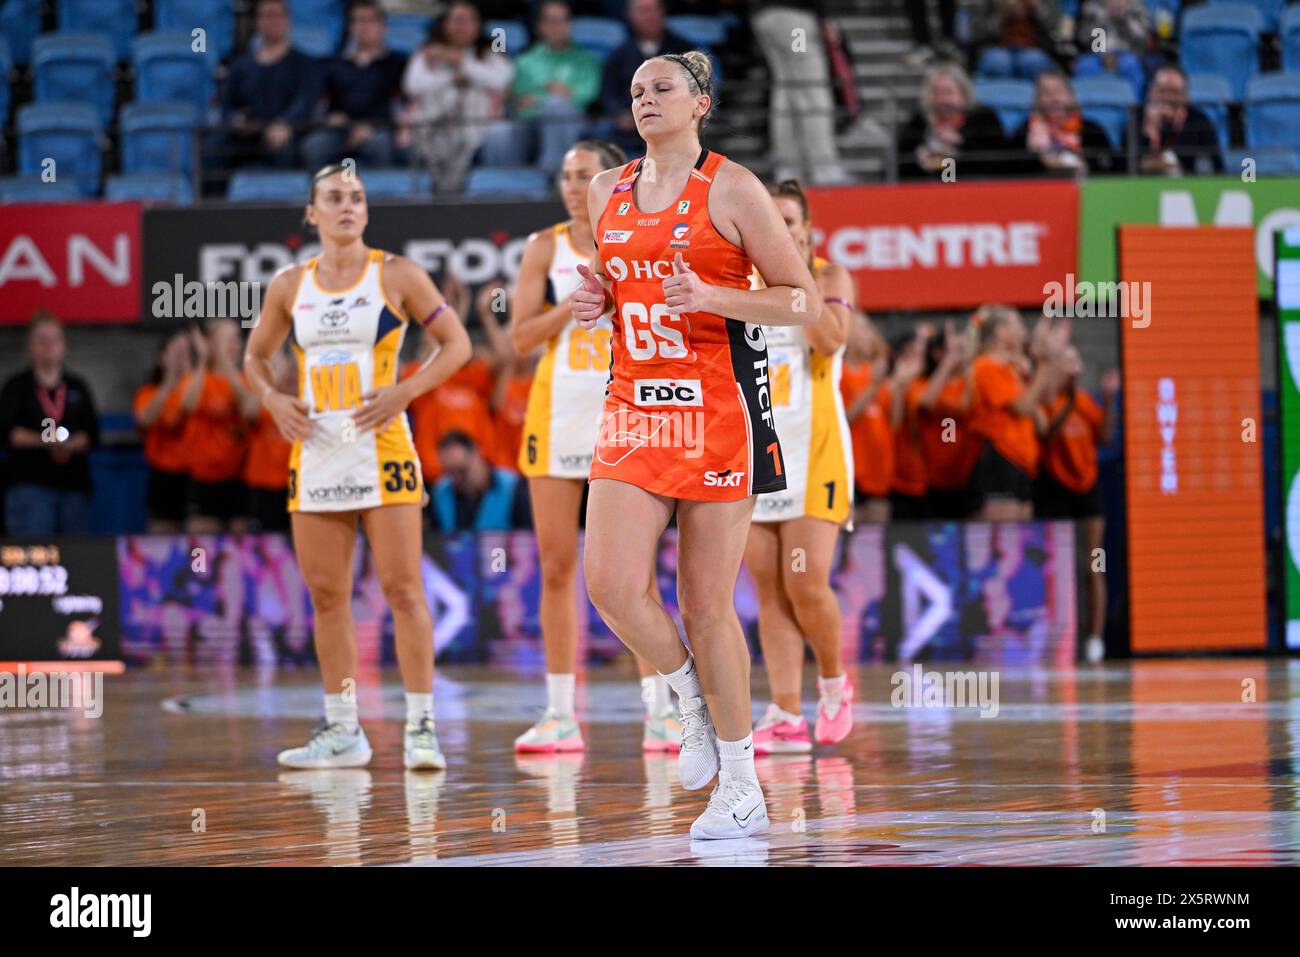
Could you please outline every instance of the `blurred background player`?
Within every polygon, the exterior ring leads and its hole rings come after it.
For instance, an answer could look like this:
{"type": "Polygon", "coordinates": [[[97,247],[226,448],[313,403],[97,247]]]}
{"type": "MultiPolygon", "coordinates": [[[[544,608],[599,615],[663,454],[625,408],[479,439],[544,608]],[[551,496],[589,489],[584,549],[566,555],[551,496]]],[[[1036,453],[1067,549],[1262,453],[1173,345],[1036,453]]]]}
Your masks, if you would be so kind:
{"type": "Polygon", "coordinates": [[[468,335],[425,271],[408,260],[364,245],[368,213],[363,182],[349,167],[327,166],[314,176],[305,216],[321,235],[321,255],[277,272],[246,350],[250,384],[286,438],[294,441],[289,479],[289,504],[296,555],[312,600],[317,654],[325,687],[325,718],[304,746],[280,752],[278,763],[295,768],[359,767],[369,763],[372,749],[360,725],[356,695],[357,645],[351,611],[353,554],[358,523],[366,534],[382,590],[393,616],[398,661],[406,693],[404,765],[409,769],[442,769],[447,765],[436,736],[432,688],[434,657],[433,630],[421,573],[424,484],[405,410],[415,396],[441,383],[471,356],[468,335]],[[417,315],[442,347],[415,374],[398,381],[398,358],[408,321],[417,315]],[[298,393],[277,390],[273,358],[291,333],[300,368],[298,393]]]}
{"type": "MultiPolygon", "coordinates": [[[[520,752],[580,751],[585,747],[575,709],[575,696],[579,611],[575,597],[579,528],[610,367],[612,323],[603,316],[590,331],[574,322],[569,295],[582,281],[577,265],[590,266],[596,250],[587,202],[588,185],[599,171],[623,166],[627,158],[616,145],[582,139],[565,154],[558,182],[570,219],[529,236],[512,301],[511,334],[515,351],[524,356],[545,345],[533,378],[517,466],[527,478],[541,569],[540,619],[547,666],[547,708],[539,721],[514,741],[520,752]]],[[[680,746],[680,727],[666,681],[648,661],[637,657],[646,712],[642,747],[650,751],[677,750],[680,746]]],[[[658,588],[652,576],[649,588],[658,601],[658,588]]]]}
{"type": "MultiPolygon", "coordinates": [[[[757,593],[759,636],[773,702],[752,733],[756,754],[807,752],[813,748],[801,703],[805,637],[817,661],[819,701],[814,735],[819,744],[837,744],[851,732],[853,692],[842,667],[840,607],[829,578],[839,531],[850,518],[854,484],[851,441],[840,389],[841,366],[854,312],[855,287],[848,270],[813,255],[809,206],[798,181],[786,180],[770,188],[774,202],[822,294],[823,307],[817,324],[806,326],[765,326],[774,413],[782,441],[787,489],[758,496],[744,556],[757,593]]],[[[753,288],[763,288],[761,274],[752,275],[753,288]]]]}

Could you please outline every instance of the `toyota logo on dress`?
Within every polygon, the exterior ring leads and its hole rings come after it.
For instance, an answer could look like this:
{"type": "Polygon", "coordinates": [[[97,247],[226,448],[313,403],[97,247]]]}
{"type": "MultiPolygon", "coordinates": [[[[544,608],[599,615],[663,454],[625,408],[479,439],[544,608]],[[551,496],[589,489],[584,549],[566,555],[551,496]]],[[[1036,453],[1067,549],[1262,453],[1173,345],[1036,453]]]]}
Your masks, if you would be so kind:
{"type": "Polygon", "coordinates": [[[337,327],[347,322],[348,318],[348,312],[336,309],[323,314],[322,319],[323,324],[332,328],[337,327]]]}

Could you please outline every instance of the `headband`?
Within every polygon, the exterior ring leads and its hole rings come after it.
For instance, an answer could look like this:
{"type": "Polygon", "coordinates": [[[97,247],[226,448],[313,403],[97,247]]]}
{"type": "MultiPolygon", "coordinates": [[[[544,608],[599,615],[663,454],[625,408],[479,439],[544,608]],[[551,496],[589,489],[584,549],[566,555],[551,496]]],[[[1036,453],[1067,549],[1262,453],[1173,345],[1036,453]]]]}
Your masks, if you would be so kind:
{"type": "Polygon", "coordinates": [[[686,59],[678,54],[667,54],[663,57],[678,63],[683,66],[695,81],[702,94],[707,94],[708,87],[704,84],[686,59]]]}

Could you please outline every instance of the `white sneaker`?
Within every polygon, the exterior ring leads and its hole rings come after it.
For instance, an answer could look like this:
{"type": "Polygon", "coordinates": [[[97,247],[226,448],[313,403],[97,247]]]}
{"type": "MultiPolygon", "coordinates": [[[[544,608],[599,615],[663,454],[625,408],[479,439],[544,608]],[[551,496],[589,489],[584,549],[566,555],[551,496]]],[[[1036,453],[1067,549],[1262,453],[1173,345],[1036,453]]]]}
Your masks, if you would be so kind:
{"type": "Polygon", "coordinates": [[[418,724],[408,722],[405,726],[405,738],[404,761],[405,767],[410,770],[445,770],[446,760],[439,747],[434,719],[425,716],[418,724]]]}
{"type": "Polygon", "coordinates": [[[719,840],[749,837],[769,830],[769,820],[762,791],[757,781],[733,777],[725,771],[719,771],[719,781],[710,798],[707,808],[692,825],[689,835],[696,840],[719,840]]]}
{"type": "Polygon", "coordinates": [[[516,739],[514,745],[516,752],[533,753],[548,753],[581,751],[584,747],[580,726],[573,715],[561,717],[552,709],[548,708],[536,724],[516,739]]]}
{"type": "Polygon", "coordinates": [[[715,733],[704,696],[689,698],[679,698],[681,733],[681,742],[678,760],[679,777],[683,787],[688,790],[697,790],[706,786],[720,770],[720,762],[715,733]]]}
{"type": "Polygon", "coordinates": [[[371,760],[372,751],[364,732],[359,726],[355,732],[348,732],[341,723],[321,722],[306,745],[281,751],[276,758],[280,765],[302,769],[348,768],[365,766],[371,760]]]}

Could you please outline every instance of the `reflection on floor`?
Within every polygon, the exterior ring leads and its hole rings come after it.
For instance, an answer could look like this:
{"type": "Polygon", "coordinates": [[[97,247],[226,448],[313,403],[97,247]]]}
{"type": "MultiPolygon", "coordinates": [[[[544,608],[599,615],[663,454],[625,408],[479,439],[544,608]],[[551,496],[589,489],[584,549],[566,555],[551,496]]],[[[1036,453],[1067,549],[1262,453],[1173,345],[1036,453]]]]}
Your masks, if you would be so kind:
{"type": "MultiPolygon", "coordinates": [[[[310,672],[135,670],[106,680],[103,718],[57,710],[0,710],[0,864],[411,864],[415,865],[868,864],[1247,865],[1300,863],[1300,661],[1235,659],[1128,662],[1061,671],[999,669],[997,712],[977,707],[894,707],[894,667],[860,668],[854,732],[844,744],[809,755],[758,759],[773,828],[754,842],[691,843],[687,831],[709,794],[681,790],[673,758],[641,754],[639,686],[621,667],[590,674],[579,689],[589,751],[579,756],[521,758],[510,743],[544,706],[540,679],[481,668],[441,668],[436,690],[440,738],[451,765],[445,773],[411,773],[401,768],[401,688],[395,673],[373,674],[361,686],[362,718],[377,756],[369,769],[289,772],[274,765],[275,752],[303,740],[320,711],[319,688],[310,672]]],[[[764,674],[755,669],[755,700],[764,701],[764,674]]]]}

